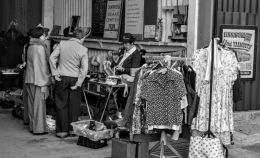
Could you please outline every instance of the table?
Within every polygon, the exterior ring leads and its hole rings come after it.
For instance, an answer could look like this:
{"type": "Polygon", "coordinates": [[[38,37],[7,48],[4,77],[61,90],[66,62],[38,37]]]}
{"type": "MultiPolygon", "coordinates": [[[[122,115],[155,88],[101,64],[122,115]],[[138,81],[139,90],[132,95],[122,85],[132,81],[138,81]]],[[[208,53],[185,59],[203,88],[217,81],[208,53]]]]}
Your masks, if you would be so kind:
{"type": "Polygon", "coordinates": [[[2,70],[0,70],[0,82],[2,81],[1,85],[2,83],[3,84],[2,87],[3,85],[4,89],[14,87],[18,87],[18,83],[17,82],[19,81],[15,81],[20,77],[20,73],[18,72],[10,72],[2,70]]]}
{"type": "MultiPolygon", "coordinates": [[[[120,84],[115,84],[112,82],[106,82],[95,80],[93,80],[89,79],[91,80],[87,81],[89,83],[103,86],[107,88],[108,90],[108,95],[106,99],[105,106],[101,116],[100,121],[101,122],[104,116],[104,114],[106,110],[108,103],[110,97],[112,93],[115,93],[121,88],[126,86],[126,85],[122,83],[120,84]],[[115,88],[116,90],[113,92],[113,91],[115,88]]],[[[113,95],[113,98],[116,105],[118,111],[118,107],[115,97],[115,95],[113,95]]],[[[85,94],[85,92],[88,91],[88,89],[87,91],[84,87],[83,90],[84,96],[85,94]]],[[[85,98],[85,100],[88,107],[88,103],[86,97],[85,98]]]]}

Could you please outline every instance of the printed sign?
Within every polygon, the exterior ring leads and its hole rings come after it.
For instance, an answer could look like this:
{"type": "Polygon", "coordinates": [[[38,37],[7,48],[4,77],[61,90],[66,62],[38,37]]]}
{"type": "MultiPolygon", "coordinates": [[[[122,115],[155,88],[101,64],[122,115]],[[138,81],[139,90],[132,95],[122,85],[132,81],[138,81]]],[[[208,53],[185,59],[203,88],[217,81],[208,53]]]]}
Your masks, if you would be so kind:
{"type": "Polygon", "coordinates": [[[122,10],[122,1],[120,0],[109,0],[107,3],[106,19],[105,20],[104,36],[102,37],[106,38],[113,39],[118,39],[120,31],[121,12],[122,10]]]}
{"type": "Polygon", "coordinates": [[[220,29],[222,42],[225,45],[229,48],[235,51],[239,62],[241,79],[246,79],[253,80],[255,76],[255,61],[257,49],[256,45],[257,41],[258,30],[256,26],[248,26],[228,25],[221,25],[220,29]]]}
{"type": "Polygon", "coordinates": [[[143,34],[144,16],[144,0],[126,0],[125,11],[125,33],[130,33],[134,35],[137,40],[142,40],[143,38],[143,34]]]}
{"type": "Polygon", "coordinates": [[[154,38],[155,36],[155,25],[145,25],[144,30],[145,30],[144,33],[144,38],[154,38]]]}

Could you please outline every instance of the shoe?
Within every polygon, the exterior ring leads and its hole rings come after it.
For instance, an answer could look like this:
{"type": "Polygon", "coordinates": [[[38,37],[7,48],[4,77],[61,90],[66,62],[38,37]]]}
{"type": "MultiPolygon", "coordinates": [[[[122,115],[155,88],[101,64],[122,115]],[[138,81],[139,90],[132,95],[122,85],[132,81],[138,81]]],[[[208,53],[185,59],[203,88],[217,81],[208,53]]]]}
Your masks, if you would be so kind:
{"type": "Polygon", "coordinates": [[[67,136],[72,137],[76,137],[76,134],[70,134],[67,136]]]}
{"type": "Polygon", "coordinates": [[[24,126],[25,124],[26,126],[30,124],[26,122],[24,122],[24,126]]]}
{"type": "Polygon", "coordinates": [[[68,132],[59,132],[55,134],[57,135],[56,136],[60,138],[64,138],[68,136],[68,132]]]}
{"type": "Polygon", "coordinates": [[[75,137],[77,135],[73,132],[75,131],[69,131],[69,137],[75,137]]]}
{"type": "Polygon", "coordinates": [[[44,135],[48,134],[48,132],[45,132],[41,133],[32,133],[35,135],[44,135]]]}

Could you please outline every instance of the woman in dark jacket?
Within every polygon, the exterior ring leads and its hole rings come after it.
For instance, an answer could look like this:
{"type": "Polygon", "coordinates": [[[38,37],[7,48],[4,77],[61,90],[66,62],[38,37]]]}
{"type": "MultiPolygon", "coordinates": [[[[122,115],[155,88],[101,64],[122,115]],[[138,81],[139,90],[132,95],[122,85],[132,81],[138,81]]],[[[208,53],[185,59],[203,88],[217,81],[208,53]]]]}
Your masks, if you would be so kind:
{"type": "Polygon", "coordinates": [[[1,55],[1,59],[0,63],[1,63],[0,67],[7,68],[15,68],[17,65],[22,63],[22,61],[23,47],[26,41],[24,35],[17,29],[17,25],[18,25],[16,21],[12,21],[9,26],[8,30],[5,34],[3,38],[3,48],[0,55],[1,55]]]}
{"type": "Polygon", "coordinates": [[[134,44],[135,39],[132,34],[128,33],[125,33],[123,37],[123,41],[124,49],[125,49],[124,53],[120,59],[118,65],[116,66],[116,70],[118,73],[119,74],[126,74],[131,75],[130,72],[131,72],[131,68],[139,68],[141,65],[141,55],[139,51],[134,44]]]}

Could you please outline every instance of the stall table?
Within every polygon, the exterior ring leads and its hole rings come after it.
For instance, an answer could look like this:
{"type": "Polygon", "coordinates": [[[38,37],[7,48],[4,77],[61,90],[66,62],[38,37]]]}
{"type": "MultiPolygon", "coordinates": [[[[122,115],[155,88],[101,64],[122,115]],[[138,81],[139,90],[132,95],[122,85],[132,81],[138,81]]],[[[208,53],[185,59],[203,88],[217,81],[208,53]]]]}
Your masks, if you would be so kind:
{"type": "MultiPolygon", "coordinates": [[[[104,116],[108,103],[110,97],[112,93],[116,93],[120,88],[124,88],[125,86],[125,84],[119,83],[121,84],[116,84],[111,82],[107,82],[98,80],[93,80],[91,79],[87,81],[87,83],[94,84],[94,85],[98,85],[106,87],[108,91],[108,96],[107,94],[105,105],[101,116],[100,121],[101,122],[104,116]]],[[[113,95],[113,98],[117,108],[118,110],[119,108],[116,101],[115,95],[113,95]]],[[[89,92],[89,91],[84,85],[83,88],[83,92],[89,92]]],[[[87,104],[87,101],[86,102],[87,104]]]]}

